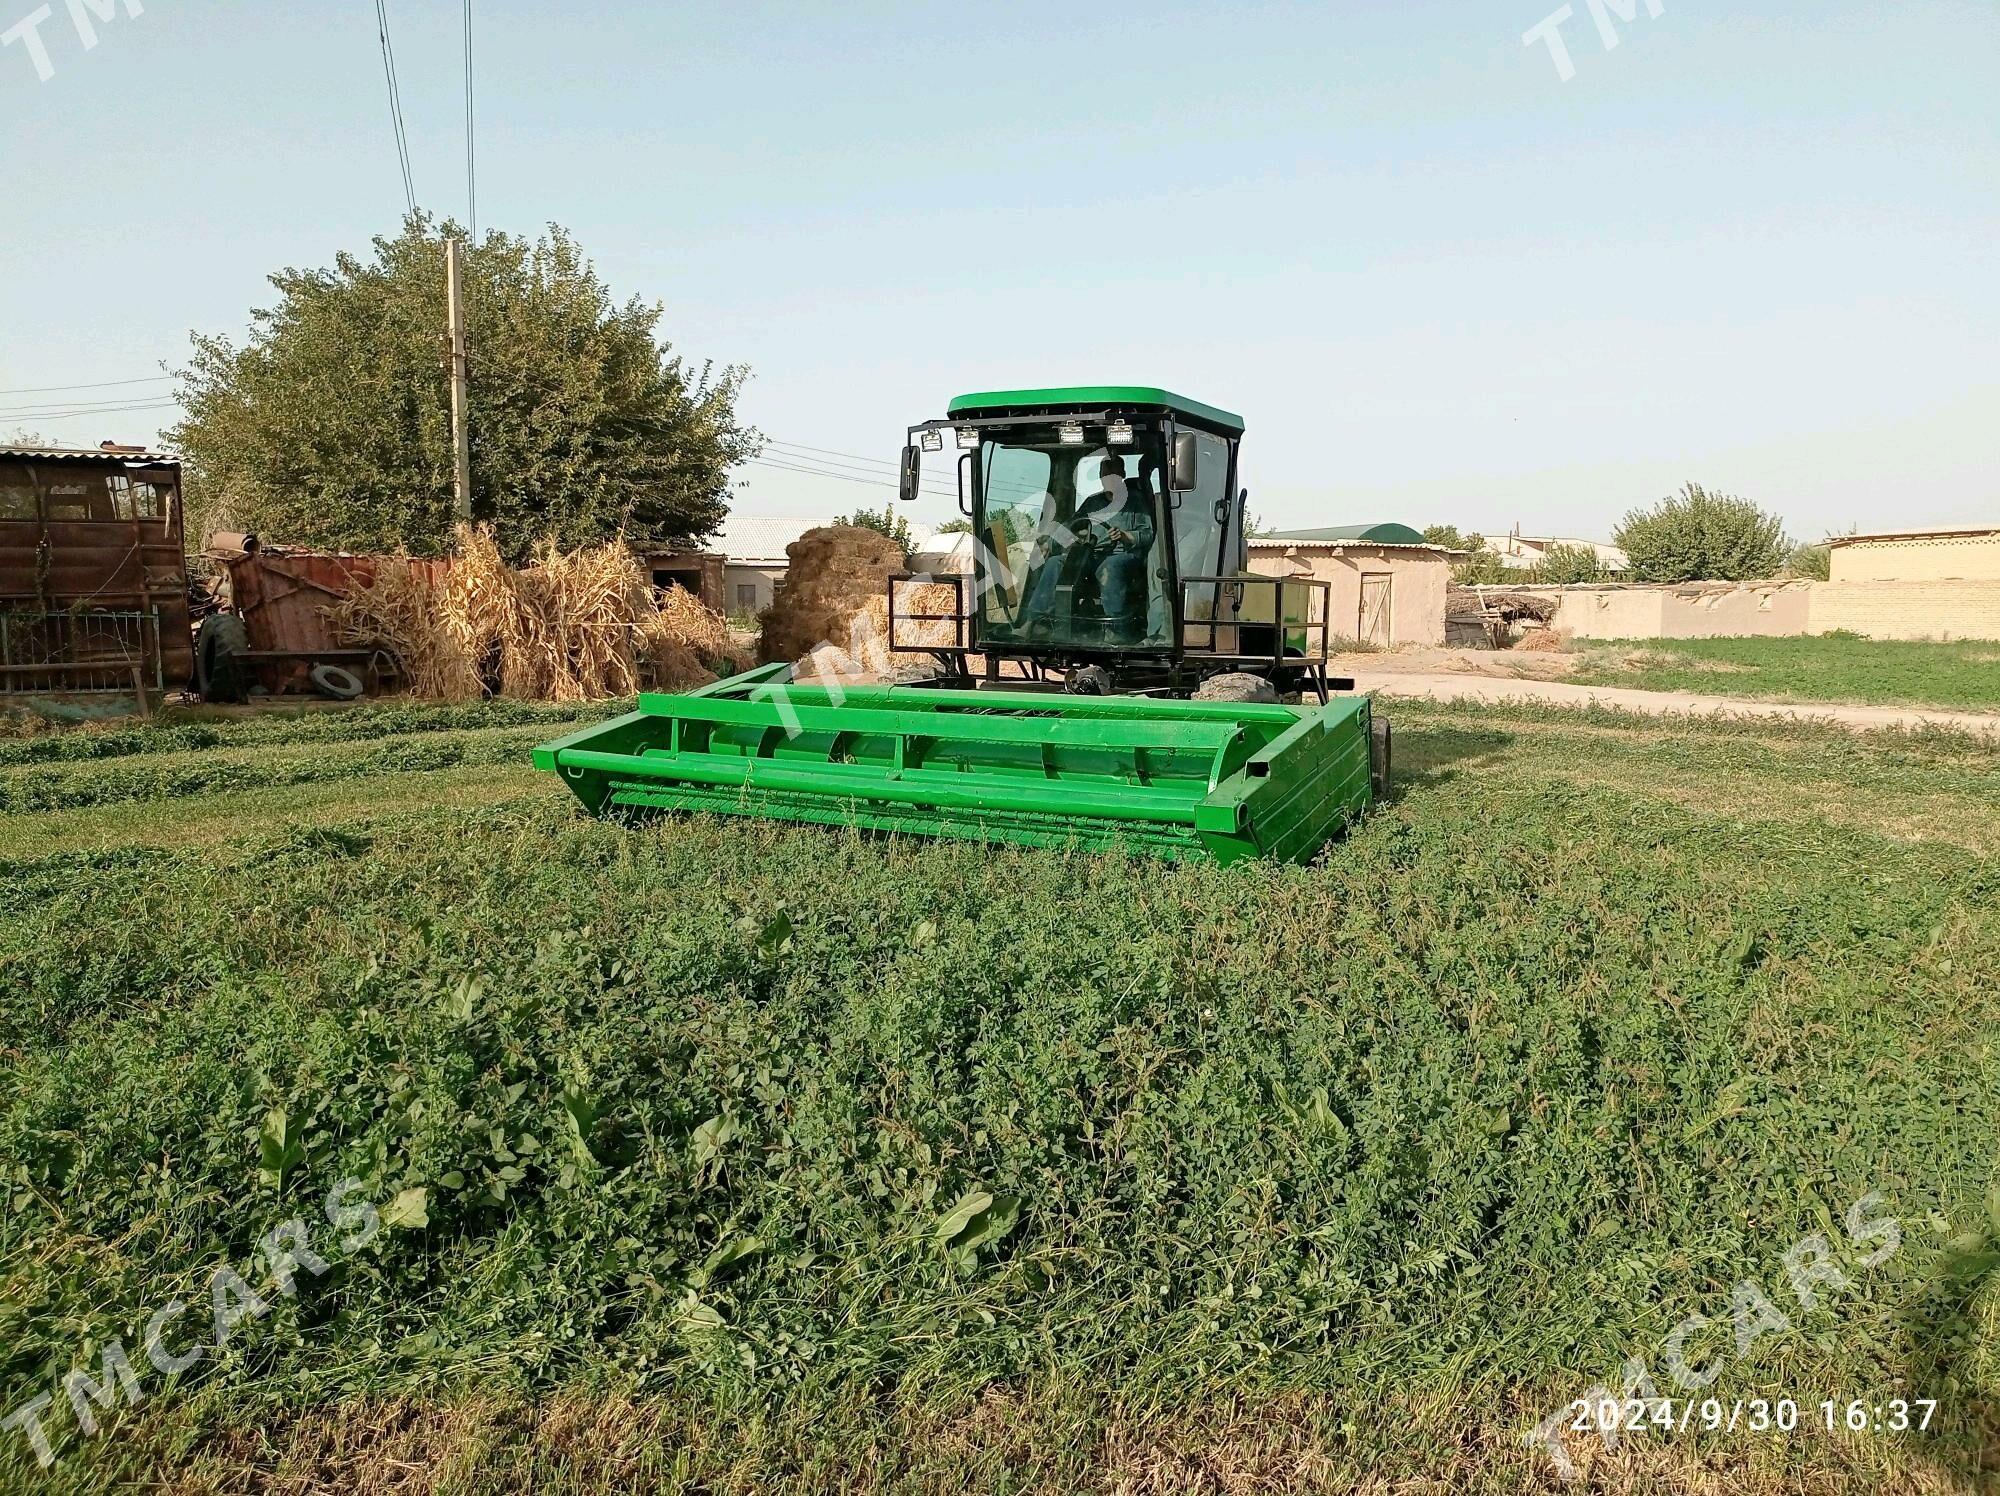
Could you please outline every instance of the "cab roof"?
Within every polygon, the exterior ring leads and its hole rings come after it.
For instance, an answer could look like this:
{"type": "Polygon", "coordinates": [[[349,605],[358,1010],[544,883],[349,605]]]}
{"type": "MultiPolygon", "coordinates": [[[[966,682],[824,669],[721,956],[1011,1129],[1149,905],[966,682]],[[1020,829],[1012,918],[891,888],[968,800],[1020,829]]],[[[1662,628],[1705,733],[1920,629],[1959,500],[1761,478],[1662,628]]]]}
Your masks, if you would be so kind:
{"type": "Polygon", "coordinates": [[[1163,411],[1234,434],[1243,433],[1244,423],[1240,416],[1157,387],[1100,385],[974,392],[955,397],[948,406],[948,416],[1051,413],[1057,414],[1114,407],[1134,411],[1163,411]]]}

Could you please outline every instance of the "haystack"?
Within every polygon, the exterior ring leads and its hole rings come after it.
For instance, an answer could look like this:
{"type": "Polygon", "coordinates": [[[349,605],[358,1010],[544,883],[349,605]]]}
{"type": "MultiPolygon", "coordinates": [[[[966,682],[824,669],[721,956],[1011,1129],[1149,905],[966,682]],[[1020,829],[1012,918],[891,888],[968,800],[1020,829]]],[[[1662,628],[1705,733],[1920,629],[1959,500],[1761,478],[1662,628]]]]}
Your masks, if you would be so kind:
{"type": "Polygon", "coordinates": [[[689,594],[672,589],[658,603],[648,577],[628,548],[619,541],[566,553],[545,541],[530,566],[517,570],[507,566],[487,529],[461,525],[449,564],[390,558],[380,564],[372,581],[329,610],[344,641],[388,650],[399,659],[408,687],[421,698],[461,701],[495,695],[569,702],[632,696],[643,687],[682,689],[716,679],[712,664],[731,664],[726,622],[689,594]]]}
{"type": "Polygon", "coordinates": [[[787,548],[788,567],[771,604],[761,616],[760,658],[765,662],[803,661],[827,643],[847,652],[855,641],[855,623],[873,600],[886,598],[889,577],[905,568],[905,558],[899,546],[883,534],[861,527],[838,525],[811,529],[787,548]]]}

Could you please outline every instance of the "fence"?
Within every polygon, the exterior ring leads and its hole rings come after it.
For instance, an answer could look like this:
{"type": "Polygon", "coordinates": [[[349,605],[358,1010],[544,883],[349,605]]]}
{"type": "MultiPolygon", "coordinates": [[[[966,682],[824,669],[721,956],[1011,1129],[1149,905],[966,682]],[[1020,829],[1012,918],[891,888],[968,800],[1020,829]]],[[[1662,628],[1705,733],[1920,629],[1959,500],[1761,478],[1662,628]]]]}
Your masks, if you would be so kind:
{"type": "Polygon", "coordinates": [[[38,612],[0,609],[0,694],[131,692],[140,688],[161,692],[165,687],[160,611],[155,608],[131,611],[85,610],[38,612]]]}

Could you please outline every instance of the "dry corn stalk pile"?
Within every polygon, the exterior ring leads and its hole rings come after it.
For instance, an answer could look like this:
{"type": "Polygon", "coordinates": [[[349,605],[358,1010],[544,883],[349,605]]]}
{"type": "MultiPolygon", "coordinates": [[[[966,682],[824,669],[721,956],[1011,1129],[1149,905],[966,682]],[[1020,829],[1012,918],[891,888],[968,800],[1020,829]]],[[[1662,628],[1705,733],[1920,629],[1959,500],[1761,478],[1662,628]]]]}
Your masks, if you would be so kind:
{"type": "Polygon", "coordinates": [[[566,553],[545,541],[529,567],[508,568],[487,529],[460,525],[452,564],[440,567],[393,557],[382,562],[372,582],[329,610],[344,640],[394,652],[414,695],[459,702],[496,694],[526,699],[580,701],[632,696],[645,685],[682,690],[717,678],[707,663],[728,658],[727,623],[689,594],[675,589],[660,603],[637,559],[617,541],[566,553]]]}

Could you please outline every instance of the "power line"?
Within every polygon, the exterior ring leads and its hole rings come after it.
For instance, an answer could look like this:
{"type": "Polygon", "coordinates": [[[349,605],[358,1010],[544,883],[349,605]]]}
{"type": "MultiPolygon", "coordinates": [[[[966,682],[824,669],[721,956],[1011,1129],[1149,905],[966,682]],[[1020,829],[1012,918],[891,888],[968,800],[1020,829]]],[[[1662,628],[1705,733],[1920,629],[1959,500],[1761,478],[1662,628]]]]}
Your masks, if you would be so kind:
{"type": "Polygon", "coordinates": [[[773,438],[769,438],[770,443],[775,446],[796,448],[801,451],[829,457],[843,457],[876,466],[884,467],[894,470],[898,464],[878,458],[814,447],[803,444],[783,441],[773,438]]]}
{"type": "Polygon", "coordinates": [[[898,474],[897,465],[886,463],[865,465],[859,460],[852,462],[829,458],[817,458],[803,455],[792,449],[794,445],[767,438],[766,447],[778,449],[776,455],[787,460],[819,466],[857,471],[871,478],[879,478],[898,474]]]}
{"type": "Polygon", "coordinates": [[[64,386],[0,389],[0,395],[18,395],[51,393],[108,388],[173,380],[176,376],[163,374],[140,379],[117,380],[64,386]]]}
{"type": "Polygon", "coordinates": [[[375,0],[379,35],[391,110],[392,126],[408,211],[413,217],[417,210],[404,115],[401,104],[398,78],[390,35],[385,0],[375,0]]]}
{"type": "MultiPolygon", "coordinates": [[[[796,465],[764,458],[747,459],[746,464],[848,482],[879,489],[895,490],[898,485],[886,479],[876,479],[814,467],[796,465]]],[[[944,490],[926,487],[922,491],[928,496],[940,498],[954,498],[955,494],[944,490]]]]}
{"type": "Polygon", "coordinates": [[[474,60],[472,30],[472,0],[464,0],[464,44],[465,126],[468,209],[471,239],[476,245],[478,237],[478,221],[476,199],[476,171],[474,99],[474,60]]]}
{"type": "Polygon", "coordinates": [[[25,406],[7,408],[17,412],[33,410],[108,408],[113,409],[126,408],[136,403],[153,402],[179,403],[165,392],[134,392],[111,398],[99,399],[74,398],[61,401],[37,401],[25,406]]]}
{"type": "MultiPolygon", "coordinates": [[[[747,459],[747,464],[850,482],[872,487],[894,489],[898,484],[886,479],[871,478],[817,467],[790,463],[769,458],[747,459]]],[[[925,493],[938,497],[951,497],[947,492],[934,488],[924,488],[925,493]]]]}
{"type": "Polygon", "coordinates": [[[0,420],[45,420],[98,415],[111,415],[179,408],[175,400],[124,404],[88,405],[72,407],[51,406],[8,410],[0,410],[0,420]]]}

